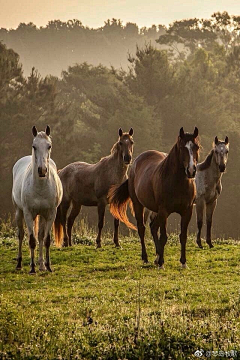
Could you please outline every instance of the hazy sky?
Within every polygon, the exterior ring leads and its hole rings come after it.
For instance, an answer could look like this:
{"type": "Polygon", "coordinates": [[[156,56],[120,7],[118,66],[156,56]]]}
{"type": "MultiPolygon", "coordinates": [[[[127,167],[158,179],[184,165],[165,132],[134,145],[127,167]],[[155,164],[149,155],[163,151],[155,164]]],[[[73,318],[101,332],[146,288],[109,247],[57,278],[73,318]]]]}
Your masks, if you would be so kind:
{"type": "Polygon", "coordinates": [[[103,26],[105,20],[113,18],[121,19],[125,25],[126,22],[135,22],[140,27],[146,26],[149,27],[153,24],[163,24],[167,25],[175,20],[194,17],[203,18],[209,18],[213,12],[220,11],[227,11],[232,15],[240,15],[240,0],[185,0],[181,1],[173,0],[81,0],[0,0],[0,27],[9,28],[16,28],[20,22],[32,22],[38,26],[45,26],[49,20],[59,19],[63,21],[75,18],[81,20],[83,25],[95,28],[103,26]]]}

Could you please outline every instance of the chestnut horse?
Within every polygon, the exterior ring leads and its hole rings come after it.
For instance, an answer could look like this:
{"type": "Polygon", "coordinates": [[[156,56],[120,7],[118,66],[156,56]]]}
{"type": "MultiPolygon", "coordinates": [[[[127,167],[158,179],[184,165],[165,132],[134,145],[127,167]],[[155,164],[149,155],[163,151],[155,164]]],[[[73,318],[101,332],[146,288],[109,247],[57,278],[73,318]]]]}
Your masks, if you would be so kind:
{"type": "MultiPolygon", "coordinates": [[[[96,164],[90,164],[83,162],[76,162],[68,165],[59,172],[59,176],[62,182],[63,188],[63,199],[57,211],[57,215],[54,225],[54,233],[56,241],[60,243],[63,241],[64,246],[71,246],[71,236],[73,224],[82,206],[98,206],[98,235],[96,241],[98,249],[101,247],[101,236],[104,220],[105,208],[108,202],[107,197],[108,192],[111,186],[122,183],[127,177],[127,171],[132,159],[133,147],[133,131],[132,127],[128,133],[124,133],[120,127],[118,141],[113,145],[110,155],[103,158],[96,164]],[[68,217],[67,214],[71,205],[71,210],[68,217]]],[[[118,232],[119,224],[119,220],[114,219],[114,243],[119,248],[118,232]]]]}
{"type": "Polygon", "coordinates": [[[226,136],[224,141],[219,140],[216,135],[214,143],[213,148],[203,162],[197,165],[196,184],[196,190],[197,188],[195,204],[196,202],[196,210],[198,231],[197,238],[197,245],[202,249],[201,236],[201,231],[203,223],[203,219],[204,207],[206,212],[207,232],[206,241],[210,248],[214,247],[211,240],[212,217],[217,203],[217,199],[221,193],[222,189],[221,179],[224,172],[225,172],[228,158],[229,146],[229,140],[227,136],[226,136]]]}
{"type": "Polygon", "coordinates": [[[168,155],[164,153],[152,150],[144,152],[136,158],[130,171],[128,180],[119,186],[114,187],[109,191],[110,210],[113,216],[122,221],[130,228],[136,229],[128,220],[126,213],[128,203],[133,206],[142,247],[142,261],[148,262],[147,254],[144,241],[145,229],[143,216],[144,208],[156,213],[150,225],[155,244],[157,257],[155,263],[163,269],[164,259],[164,247],[167,241],[166,225],[168,216],[174,212],[181,214],[181,232],[180,236],[181,250],[181,255],[180,262],[184,268],[186,265],[186,250],[187,230],[192,214],[193,204],[196,191],[194,179],[196,171],[196,166],[198,159],[199,142],[198,141],[198,129],[195,127],[193,134],[187,133],[181,128],[177,141],[168,155]],[[158,239],[157,233],[160,226],[160,238],[158,239]]]}

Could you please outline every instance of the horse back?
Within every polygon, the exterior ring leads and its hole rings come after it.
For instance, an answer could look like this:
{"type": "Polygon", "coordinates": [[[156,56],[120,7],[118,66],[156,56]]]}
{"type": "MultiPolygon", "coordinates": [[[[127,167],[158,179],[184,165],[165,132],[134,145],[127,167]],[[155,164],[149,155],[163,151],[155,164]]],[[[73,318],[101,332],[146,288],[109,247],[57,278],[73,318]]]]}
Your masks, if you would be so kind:
{"type": "Polygon", "coordinates": [[[118,174],[114,173],[114,163],[111,163],[112,159],[109,157],[101,159],[97,164],[90,164],[83,162],[76,162],[68,165],[60,171],[59,176],[62,182],[63,186],[64,196],[65,200],[70,201],[76,201],[86,206],[96,206],[99,199],[107,196],[109,190],[112,185],[122,182],[122,178],[120,179],[118,174]]]}

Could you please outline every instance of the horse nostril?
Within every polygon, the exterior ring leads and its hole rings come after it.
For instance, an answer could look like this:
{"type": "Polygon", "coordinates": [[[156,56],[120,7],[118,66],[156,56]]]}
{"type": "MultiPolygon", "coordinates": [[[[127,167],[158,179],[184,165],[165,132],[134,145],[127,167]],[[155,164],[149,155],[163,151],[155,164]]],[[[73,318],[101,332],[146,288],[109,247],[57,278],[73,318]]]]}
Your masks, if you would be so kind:
{"type": "Polygon", "coordinates": [[[226,166],[224,165],[220,165],[219,168],[220,172],[224,172],[226,168],[226,166]]]}
{"type": "Polygon", "coordinates": [[[38,167],[38,171],[39,177],[45,177],[47,172],[47,168],[43,169],[42,167],[38,167]]]}
{"type": "Polygon", "coordinates": [[[124,155],[124,162],[129,163],[130,163],[131,159],[131,156],[127,155],[124,155]]]}

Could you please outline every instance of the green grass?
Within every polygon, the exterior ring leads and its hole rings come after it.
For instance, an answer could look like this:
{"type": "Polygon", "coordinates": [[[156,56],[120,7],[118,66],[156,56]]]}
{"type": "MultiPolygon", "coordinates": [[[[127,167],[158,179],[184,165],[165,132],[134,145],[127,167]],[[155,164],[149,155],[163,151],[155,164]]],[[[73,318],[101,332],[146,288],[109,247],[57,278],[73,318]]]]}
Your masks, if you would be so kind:
{"type": "Polygon", "coordinates": [[[70,248],[58,249],[51,245],[51,258],[53,273],[40,273],[38,267],[36,276],[29,275],[29,252],[26,242],[24,246],[23,271],[15,271],[17,250],[17,241],[11,237],[0,238],[1,259],[0,268],[1,293],[0,324],[0,359],[7,359],[172,359],[196,359],[194,352],[198,349],[220,351],[237,350],[240,357],[240,244],[232,240],[217,240],[214,248],[201,250],[196,247],[193,238],[188,238],[187,255],[188,269],[181,269],[179,264],[180,246],[176,236],[171,236],[165,248],[165,270],[159,270],[154,265],[154,247],[152,241],[146,241],[150,264],[143,265],[140,258],[141,248],[137,238],[123,238],[121,242],[122,249],[115,249],[110,239],[105,239],[102,249],[95,250],[94,238],[92,234],[82,239],[76,238],[78,244],[70,248]]]}

